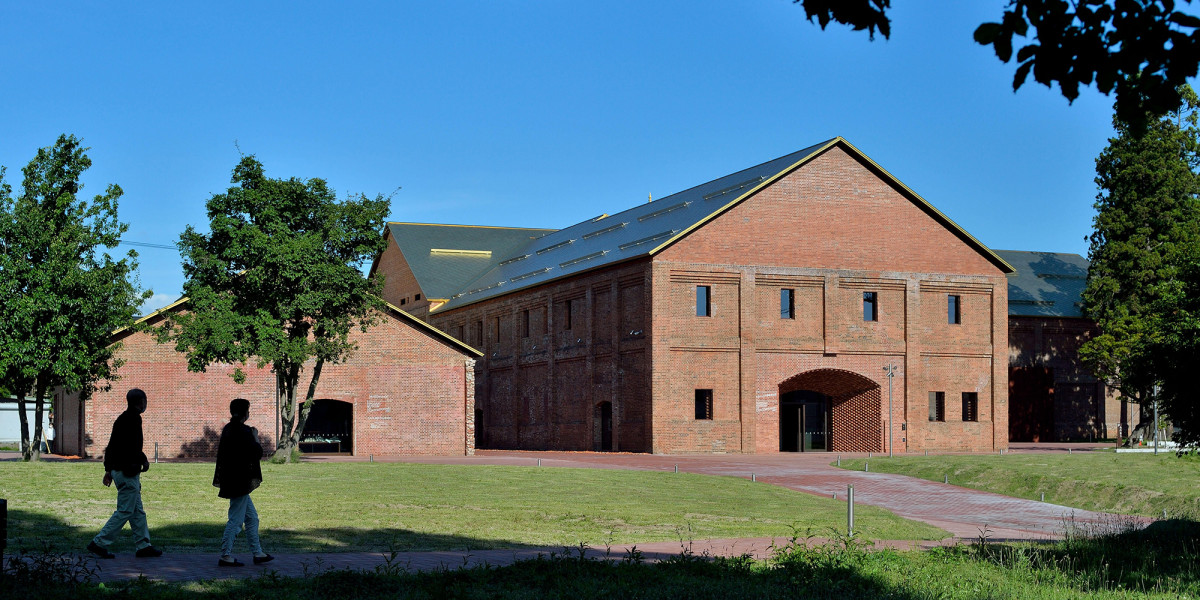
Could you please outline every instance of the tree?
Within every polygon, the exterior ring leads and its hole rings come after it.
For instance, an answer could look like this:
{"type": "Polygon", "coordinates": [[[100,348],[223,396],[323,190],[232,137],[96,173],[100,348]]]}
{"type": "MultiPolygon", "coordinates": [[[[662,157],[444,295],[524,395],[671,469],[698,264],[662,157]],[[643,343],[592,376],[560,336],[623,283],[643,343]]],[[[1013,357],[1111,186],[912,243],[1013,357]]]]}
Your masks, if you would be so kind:
{"type": "Polygon", "coordinates": [[[108,389],[121,363],[112,357],[120,344],[111,344],[112,331],[131,324],[138,307],[151,292],[142,293],[133,279],[137,266],[135,251],[116,261],[104,250],[114,248],[128,226],[118,220],[117,211],[121,188],[112,184],[89,202],[79,198],[81,174],[92,165],[78,137],[62,135],[51,148],[43,148],[23,170],[22,192],[14,199],[9,185],[0,183],[0,305],[3,329],[0,333],[0,371],[7,389],[17,396],[22,433],[21,448],[26,461],[40,458],[44,404],[48,391],[58,387],[88,393],[96,389],[108,389]],[[32,438],[25,415],[25,396],[34,392],[35,422],[32,438]]]}
{"type": "MultiPolygon", "coordinates": [[[[1173,110],[1182,102],[1177,90],[1196,74],[1200,63],[1200,18],[1176,10],[1176,0],[1010,0],[999,22],[982,23],[973,34],[979,44],[993,47],[998,58],[1007,64],[1013,57],[1014,36],[1032,39],[1015,53],[1017,65],[1013,83],[1014,92],[1022,86],[1031,73],[1037,82],[1049,86],[1057,82],[1064,97],[1071,101],[1078,97],[1080,85],[1095,85],[1106,96],[1116,90],[1116,116],[1136,133],[1141,133],[1153,118],[1173,110]]],[[[810,21],[816,20],[823,29],[832,21],[848,25],[857,30],[867,29],[873,40],[876,29],[886,38],[890,36],[890,19],[886,16],[891,0],[792,0],[802,4],[810,21]]]]}
{"type": "Polygon", "coordinates": [[[259,369],[269,365],[276,376],[282,430],[275,455],[287,462],[298,444],[315,397],[324,364],[345,361],[356,348],[348,336],[355,326],[365,331],[376,319],[382,280],[364,278],[358,267],[384,249],[382,229],[390,201],[382,196],[371,199],[361,195],[338,202],[334,191],[322,179],[270,179],[265,176],[262,163],[248,155],[234,168],[231,182],[237,184],[206,202],[211,232],[203,235],[189,225],[179,240],[185,276],[184,290],[191,309],[170,314],[158,332],[159,341],[174,341],[177,350],[187,355],[189,369],[200,373],[213,363],[238,364],[232,376],[240,383],[245,380],[244,367],[252,358],[259,369]],[[299,408],[296,392],[303,369],[311,368],[304,404],[299,408]]]}
{"type": "Polygon", "coordinates": [[[1190,285],[1190,262],[1200,248],[1200,176],[1195,172],[1200,165],[1200,129],[1197,124],[1200,101],[1186,85],[1179,90],[1183,103],[1168,116],[1150,122],[1144,135],[1137,137],[1123,120],[1113,119],[1117,134],[1097,159],[1097,183],[1100,189],[1096,203],[1095,231],[1090,237],[1088,281],[1082,296],[1085,315],[1097,322],[1100,333],[1081,347],[1080,355],[1086,366],[1125,396],[1149,407],[1154,387],[1164,382],[1164,359],[1176,351],[1163,343],[1174,324],[1163,316],[1177,314],[1182,291],[1190,285]]]}

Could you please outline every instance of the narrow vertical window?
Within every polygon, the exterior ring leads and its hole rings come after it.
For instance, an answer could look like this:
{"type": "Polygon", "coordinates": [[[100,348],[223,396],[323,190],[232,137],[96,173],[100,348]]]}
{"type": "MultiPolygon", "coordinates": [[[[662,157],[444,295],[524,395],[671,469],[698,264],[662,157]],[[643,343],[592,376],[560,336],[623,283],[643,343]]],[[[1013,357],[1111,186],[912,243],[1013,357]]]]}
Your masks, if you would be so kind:
{"type": "Polygon", "coordinates": [[[978,393],[974,392],[962,392],[962,421],[974,422],[978,421],[978,393]]]}
{"type": "Polygon", "coordinates": [[[523,330],[523,337],[528,338],[530,335],[530,311],[527,309],[525,309],[522,314],[523,330]]]}
{"type": "Polygon", "coordinates": [[[483,322],[484,321],[480,320],[475,323],[475,338],[481,348],[484,341],[484,333],[483,322]]]}
{"type": "Polygon", "coordinates": [[[780,300],[780,314],[782,319],[795,319],[794,294],[794,289],[781,289],[780,300]]]}
{"type": "Polygon", "coordinates": [[[947,295],[948,322],[950,324],[961,324],[960,303],[960,295],[947,295]]]}
{"type": "Polygon", "coordinates": [[[501,320],[499,316],[495,316],[493,320],[494,329],[495,331],[495,339],[497,343],[501,343],[501,320]]]}
{"type": "Polygon", "coordinates": [[[929,392],[929,421],[934,422],[941,422],[945,421],[945,392],[929,392]]]}
{"type": "Polygon", "coordinates": [[[566,300],[564,303],[563,328],[564,331],[568,331],[572,329],[572,318],[573,300],[566,300]]]}
{"type": "Polygon", "coordinates": [[[695,389],[695,419],[700,420],[713,420],[713,389],[695,389]]]}
{"type": "Polygon", "coordinates": [[[456,329],[456,333],[455,337],[459,340],[465,343],[466,341],[464,338],[464,325],[458,325],[456,329]]]}
{"type": "Polygon", "coordinates": [[[711,316],[711,286],[697,286],[696,291],[696,315],[706,317],[711,316]]]}
{"type": "Polygon", "coordinates": [[[863,292],[863,321],[878,321],[878,297],[877,292],[863,292]]]}

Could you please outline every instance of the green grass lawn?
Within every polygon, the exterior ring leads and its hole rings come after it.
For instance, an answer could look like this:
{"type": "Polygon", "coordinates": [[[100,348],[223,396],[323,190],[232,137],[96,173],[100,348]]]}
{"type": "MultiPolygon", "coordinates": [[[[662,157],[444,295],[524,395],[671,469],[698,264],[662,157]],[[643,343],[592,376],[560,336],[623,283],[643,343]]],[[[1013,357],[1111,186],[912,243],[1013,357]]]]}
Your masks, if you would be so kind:
{"type": "MultiPolygon", "coordinates": [[[[901,474],[940,482],[947,473],[952,484],[1021,498],[1038,499],[1043,491],[1047,502],[1090,510],[1160,517],[1164,509],[1171,515],[1200,515],[1200,459],[1192,457],[1176,457],[1173,453],[1153,454],[1101,452],[1079,452],[1071,454],[1029,454],[876,458],[869,459],[871,471],[901,474]]],[[[844,460],[840,463],[845,469],[863,470],[864,459],[844,460]]]]}
{"type": "MultiPolygon", "coordinates": [[[[295,464],[263,466],[265,483],[252,495],[261,517],[264,546],[273,552],[314,551],[480,549],[544,545],[594,545],[675,540],[792,535],[794,527],[821,537],[844,528],[844,503],[738,478],[654,472],[499,466],[458,466],[384,463],[295,464]]],[[[101,486],[102,468],[96,463],[36,463],[0,462],[0,497],[9,499],[9,549],[51,539],[60,547],[83,548],[115,508],[115,489],[101,486]]],[[[212,464],[156,464],[143,477],[143,497],[153,542],[169,552],[213,552],[218,548],[227,506],[211,485],[212,464]]],[[[883,510],[864,506],[856,509],[856,530],[873,539],[940,539],[949,535],[934,527],[900,518],[883,510]]],[[[130,551],[128,528],[112,549],[117,552],[130,551]]]]}

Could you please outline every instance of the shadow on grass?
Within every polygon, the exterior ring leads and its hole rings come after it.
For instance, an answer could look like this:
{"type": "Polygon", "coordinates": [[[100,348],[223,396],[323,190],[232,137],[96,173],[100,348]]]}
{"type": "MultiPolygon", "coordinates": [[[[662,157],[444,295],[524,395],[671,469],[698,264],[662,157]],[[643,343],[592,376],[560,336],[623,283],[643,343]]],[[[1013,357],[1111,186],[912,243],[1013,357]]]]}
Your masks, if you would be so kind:
{"type": "MultiPolygon", "coordinates": [[[[314,552],[479,550],[488,549],[524,549],[541,547],[508,540],[480,539],[464,536],[432,534],[397,528],[351,528],[275,529],[266,526],[260,532],[264,548],[269,552],[286,553],[314,552]]],[[[41,549],[48,544],[54,549],[64,551],[83,551],[100,528],[86,529],[45,513],[9,509],[8,514],[8,551],[41,549]]],[[[211,553],[219,550],[224,523],[190,523],[156,526],[150,514],[150,537],[154,545],[172,553],[211,553]]],[[[127,525],[118,535],[110,550],[117,553],[133,551],[132,535],[127,525]]],[[[244,532],[235,543],[236,550],[245,547],[244,532]]],[[[303,520],[298,513],[296,524],[303,520]]]]}
{"type": "Polygon", "coordinates": [[[1145,527],[1127,526],[1125,530],[1091,535],[1074,535],[1058,543],[1041,545],[1025,544],[976,544],[971,547],[976,558],[1009,570],[1020,569],[1058,572],[1067,575],[1079,589],[1094,590],[1118,589],[1167,592],[1200,591],[1200,522],[1189,519],[1172,519],[1155,522],[1145,527]]]}

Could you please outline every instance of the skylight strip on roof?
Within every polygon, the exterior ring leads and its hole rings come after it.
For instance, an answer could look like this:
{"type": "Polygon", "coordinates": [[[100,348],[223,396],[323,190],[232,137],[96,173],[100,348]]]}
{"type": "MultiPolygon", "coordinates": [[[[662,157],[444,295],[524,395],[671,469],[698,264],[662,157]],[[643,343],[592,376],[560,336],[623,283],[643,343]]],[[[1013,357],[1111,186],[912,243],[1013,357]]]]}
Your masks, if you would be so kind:
{"type": "Polygon", "coordinates": [[[526,259],[533,255],[529,254],[525,254],[523,255],[504,260],[499,263],[498,262],[498,266],[502,266],[526,259]]]}
{"type": "Polygon", "coordinates": [[[707,200],[724,195],[731,192],[740,190],[752,185],[756,184],[764,180],[765,176],[760,176],[755,178],[745,181],[735,185],[703,196],[703,200],[707,200]]]}
{"type": "Polygon", "coordinates": [[[456,249],[430,248],[430,254],[433,255],[437,254],[442,255],[455,255],[472,256],[491,257],[491,250],[470,250],[456,249]]]}
{"type": "Polygon", "coordinates": [[[564,268],[603,256],[609,252],[607,251],[599,251],[567,261],[559,264],[560,268],[564,268]]]}
{"type": "Polygon", "coordinates": [[[537,250],[536,254],[541,254],[557,249],[567,246],[575,242],[577,240],[571,239],[565,241],[537,250]]]}
{"type": "Polygon", "coordinates": [[[624,250],[666,238],[678,233],[679,230],[669,230],[647,237],[620,245],[618,247],[619,249],[624,250]]]}
{"type": "Polygon", "coordinates": [[[478,288],[467,292],[463,295],[471,295],[482,292],[490,290],[503,285],[505,282],[501,281],[486,287],[478,288]]]}
{"type": "Polygon", "coordinates": [[[645,221],[677,210],[685,208],[692,203],[689,201],[685,201],[641,216],[637,219],[640,221],[645,221]]]}
{"type": "Polygon", "coordinates": [[[618,224],[602,229],[584,234],[582,239],[588,239],[607,233],[621,229],[627,226],[628,222],[623,222],[618,224]]]}
{"type": "Polygon", "coordinates": [[[513,277],[508,280],[514,282],[531,277],[545,273],[551,270],[550,266],[540,269],[519,275],[513,277]]]}

